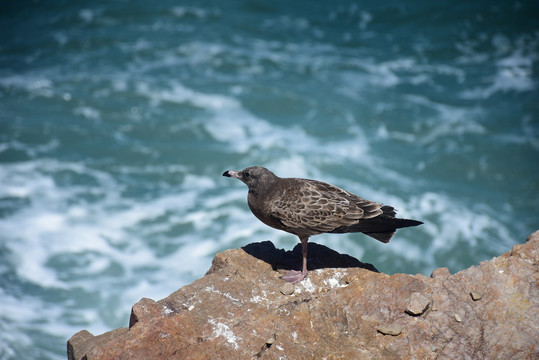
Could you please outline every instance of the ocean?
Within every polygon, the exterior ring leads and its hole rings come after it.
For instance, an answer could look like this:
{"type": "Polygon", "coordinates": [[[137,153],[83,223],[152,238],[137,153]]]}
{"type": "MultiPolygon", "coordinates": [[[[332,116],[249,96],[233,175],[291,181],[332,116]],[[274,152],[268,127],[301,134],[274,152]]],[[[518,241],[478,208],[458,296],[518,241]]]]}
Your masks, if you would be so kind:
{"type": "Polygon", "coordinates": [[[143,297],[158,300],[205,274],[217,252],[267,240],[290,251],[298,242],[295,236],[266,227],[251,214],[246,203],[247,189],[241,182],[220,176],[225,171],[261,164],[282,177],[308,177],[329,182],[368,199],[396,207],[399,216],[424,221],[422,226],[400,230],[388,245],[359,234],[319,235],[310,240],[372,264],[385,273],[430,274],[434,268],[447,267],[454,273],[508,251],[539,227],[539,3],[535,1],[309,1],[153,1],[3,1],[0,10],[0,359],[66,359],[66,340],[83,328],[96,335],[128,324],[131,306],[143,297]]]}

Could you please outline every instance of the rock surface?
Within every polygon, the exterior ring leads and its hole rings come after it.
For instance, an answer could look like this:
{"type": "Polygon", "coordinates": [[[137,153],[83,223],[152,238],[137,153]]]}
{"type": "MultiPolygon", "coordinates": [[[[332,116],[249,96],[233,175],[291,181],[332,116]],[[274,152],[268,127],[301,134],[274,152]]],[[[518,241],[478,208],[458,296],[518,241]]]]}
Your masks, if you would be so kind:
{"type": "Polygon", "coordinates": [[[275,249],[270,242],[251,244],[242,249],[230,250],[217,254],[211,268],[205,276],[159,301],[143,298],[133,307],[129,326],[96,337],[84,330],[74,335],[68,342],[68,359],[323,359],[491,359],[539,359],[539,289],[538,285],[539,231],[531,235],[525,244],[515,245],[512,250],[498,257],[452,275],[446,268],[436,269],[431,276],[401,274],[389,275],[379,273],[371,266],[345,255],[340,255],[321,245],[309,244],[310,259],[315,270],[290,293],[290,288],[282,292],[283,282],[278,276],[301,256],[299,245],[293,253],[275,249]],[[428,302],[424,312],[414,316],[405,312],[408,306],[418,300],[419,308],[425,307],[425,298],[428,302]],[[475,301],[469,294],[473,291],[483,295],[475,301]]]}

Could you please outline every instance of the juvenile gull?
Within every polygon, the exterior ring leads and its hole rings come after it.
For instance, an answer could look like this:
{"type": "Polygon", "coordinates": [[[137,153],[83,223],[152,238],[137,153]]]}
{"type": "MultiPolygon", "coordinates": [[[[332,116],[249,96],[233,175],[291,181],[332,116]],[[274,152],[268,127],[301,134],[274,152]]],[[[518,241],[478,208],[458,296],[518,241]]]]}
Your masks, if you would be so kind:
{"type": "Polygon", "coordinates": [[[395,218],[396,213],[393,207],[383,205],[362,198],[328,183],[314,180],[295,178],[280,178],[264,167],[255,166],[239,171],[224,171],[223,176],[236,178],[248,185],[248,204],[253,214],[261,221],[268,226],[294,234],[298,236],[302,245],[303,266],[301,272],[293,270],[282,278],[293,283],[301,281],[307,274],[307,243],[310,236],[326,233],[340,233],[361,232],[382,242],[388,243],[397,229],[407,227],[420,225],[422,222],[414,220],[395,218]]]}

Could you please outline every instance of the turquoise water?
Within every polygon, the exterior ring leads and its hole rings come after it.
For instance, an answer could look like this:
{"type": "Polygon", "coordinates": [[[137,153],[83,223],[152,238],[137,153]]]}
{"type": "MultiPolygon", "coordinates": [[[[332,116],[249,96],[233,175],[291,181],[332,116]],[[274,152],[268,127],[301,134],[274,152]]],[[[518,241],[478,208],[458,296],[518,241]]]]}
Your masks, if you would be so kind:
{"type": "Polygon", "coordinates": [[[322,235],[311,240],[375,265],[380,271],[430,274],[434,268],[448,266],[453,273],[509,250],[539,227],[539,93],[539,11],[537,2],[488,1],[423,3],[403,0],[379,2],[327,1],[147,1],[3,3],[0,7],[0,340],[0,359],[64,359],[66,339],[83,328],[97,334],[128,324],[130,307],[142,297],[160,299],[204,274],[216,252],[267,239],[288,250],[298,242],[295,237],[266,227],[253,217],[246,205],[246,188],[241,183],[221,176],[224,170],[262,164],[279,175],[314,178],[330,182],[366,198],[395,206],[401,216],[424,221],[421,227],[400,230],[389,245],[378,243],[360,234],[322,235]]]}

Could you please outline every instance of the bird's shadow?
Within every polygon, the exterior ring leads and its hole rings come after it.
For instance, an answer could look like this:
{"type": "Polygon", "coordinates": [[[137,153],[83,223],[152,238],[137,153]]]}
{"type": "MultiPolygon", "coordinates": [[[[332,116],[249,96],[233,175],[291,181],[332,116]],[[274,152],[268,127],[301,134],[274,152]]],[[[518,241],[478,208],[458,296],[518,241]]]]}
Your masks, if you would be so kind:
{"type": "MultiPolygon", "coordinates": [[[[277,249],[271,241],[264,241],[262,242],[251,243],[241,248],[247,253],[271,265],[274,270],[284,269],[285,270],[301,270],[302,262],[302,253],[301,244],[297,244],[290,252],[283,249],[277,249]]],[[[307,261],[308,270],[314,270],[324,268],[350,268],[348,267],[361,268],[375,272],[379,272],[372,264],[364,263],[353,257],[346,254],[341,254],[323,245],[310,242],[308,244],[308,263],[307,261]]]]}

